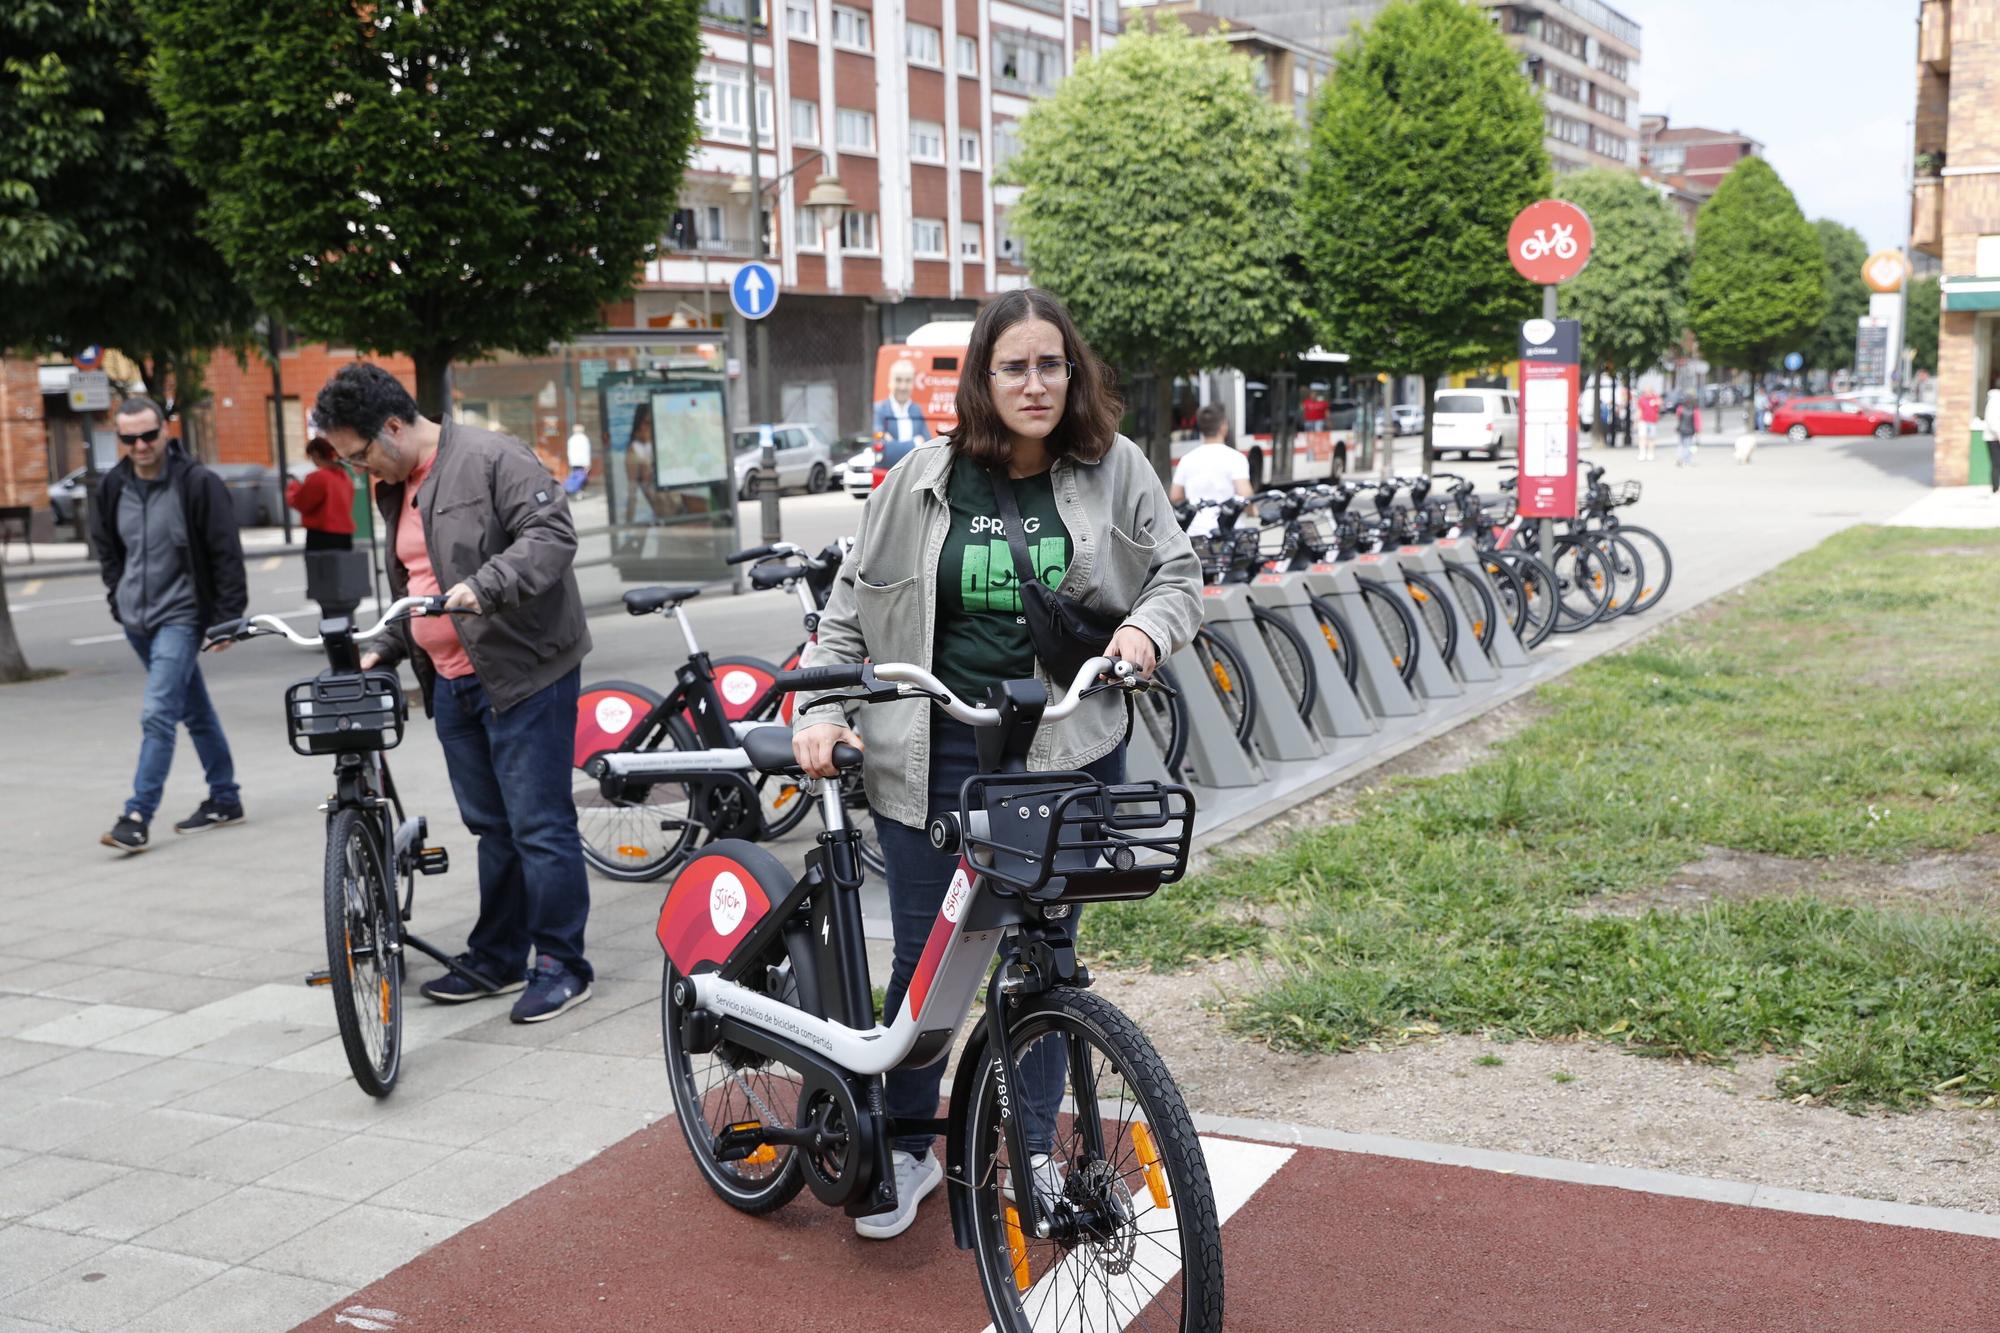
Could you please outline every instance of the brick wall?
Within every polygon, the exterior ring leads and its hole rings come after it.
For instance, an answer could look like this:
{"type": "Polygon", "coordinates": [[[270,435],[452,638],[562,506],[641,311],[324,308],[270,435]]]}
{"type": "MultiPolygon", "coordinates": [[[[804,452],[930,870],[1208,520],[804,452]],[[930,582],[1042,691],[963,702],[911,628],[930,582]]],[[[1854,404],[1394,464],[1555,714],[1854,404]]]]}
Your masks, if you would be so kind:
{"type": "MultiPolygon", "coordinates": [[[[1958,0],[1950,6],[1951,36],[1948,117],[1944,138],[1948,166],[1978,166],[2000,162],[2000,0],[1958,0]]],[[[1983,407],[1986,386],[1976,382],[1978,318],[1970,312],[1946,313],[1940,327],[1937,420],[1933,478],[1936,485],[1962,485],[1969,477],[1969,430],[1983,407]]],[[[1944,178],[1941,258],[1946,276],[1972,275],[1975,270],[1975,248],[1979,235],[2000,233],[2000,175],[1980,174],[1944,178]]],[[[1920,82],[1920,130],[1925,109],[1920,82]]],[[[1919,147],[1929,147],[1920,133],[1919,147]]]]}
{"type": "MultiPolygon", "coordinates": [[[[255,356],[239,367],[233,354],[218,351],[210,363],[208,377],[215,462],[276,465],[270,426],[271,374],[267,361],[255,356]]],[[[307,344],[280,354],[284,393],[307,411],[322,385],[343,366],[361,360],[373,361],[391,372],[415,393],[414,364],[402,356],[363,357],[353,351],[331,349],[321,344],[307,344]]],[[[287,461],[298,462],[303,456],[303,441],[288,423],[286,443],[287,461]]]]}
{"type": "Polygon", "coordinates": [[[0,358],[0,503],[8,506],[24,504],[39,508],[45,506],[48,477],[47,433],[42,417],[42,405],[36,365],[31,361],[0,358]]]}

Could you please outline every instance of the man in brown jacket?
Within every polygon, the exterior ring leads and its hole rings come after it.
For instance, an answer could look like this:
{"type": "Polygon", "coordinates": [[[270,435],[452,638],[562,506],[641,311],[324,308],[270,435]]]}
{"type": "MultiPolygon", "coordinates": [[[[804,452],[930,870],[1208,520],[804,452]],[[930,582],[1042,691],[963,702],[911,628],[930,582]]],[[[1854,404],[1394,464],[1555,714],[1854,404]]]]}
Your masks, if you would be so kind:
{"type": "Polygon", "coordinates": [[[460,615],[406,620],[397,639],[363,663],[390,665],[410,656],[446,758],[461,816],[479,840],[480,911],[459,961],[498,983],[491,991],[450,973],[422,985],[427,998],[449,1004],[524,990],[511,1012],[515,1022],[542,1022],[589,998],[593,973],[583,953],[589,893],[570,785],[581,662],[591,644],[572,567],[577,540],[565,496],[530,448],[512,436],[424,418],[401,383],[377,366],[364,363],[344,367],[321,389],[313,411],[323,435],[341,457],[372,474],[390,548],[390,583],[395,596],[439,596],[460,615]]]}

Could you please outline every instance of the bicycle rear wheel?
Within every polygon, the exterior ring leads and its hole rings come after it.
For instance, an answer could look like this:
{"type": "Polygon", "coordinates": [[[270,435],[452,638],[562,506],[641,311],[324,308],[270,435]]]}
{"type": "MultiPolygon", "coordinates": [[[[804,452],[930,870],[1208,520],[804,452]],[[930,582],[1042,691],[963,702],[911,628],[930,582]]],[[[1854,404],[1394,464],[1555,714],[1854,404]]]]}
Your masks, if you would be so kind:
{"type": "Polygon", "coordinates": [[[1327,599],[1315,596],[1311,600],[1312,608],[1328,647],[1340,667],[1343,676],[1350,689],[1355,686],[1358,676],[1358,657],[1352,631],[1342,613],[1327,599]]]}
{"type": "Polygon", "coordinates": [[[372,1097],[384,1097],[392,1090],[400,1069],[403,967],[398,910],[390,873],[375,824],[361,809],[338,809],[328,821],[323,890],[329,978],[343,1048],[357,1084],[372,1097]]]}
{"type": "MultiPolygon", "coordinates": [[[[613,799],[605,796],[598,780],[578,769],[573,772],[573,796],[582,848],[587,863],[613,879],[638,882],[657,880],[685,858],[700,841],[703,830],[689,786],[665,779],[628,782],[613,799]]],[[[682,718],[669,719],[665,733],[649,750],[699,749],[693,731],[682,718]]]]}
{"type": "Polygon", "coordinates": [[[1128,1326],[1210,1333],[1223,1327],[1223,1267],[1216,1204],[1201,1147],[1180,1092],[1151,1044],[1123,1012],[1090,992],[1062,987],[1039,998],[1009,1026],[1023,1085],[1016,1099],[1033,1149],[1047,1148],[1048,1160],[1018,1171],[1010,1160],[993,1061],[982,1057],[968,1104],[966,1172],[971,1185],[975,1259],[996,1329],[1008,1333],[1050,1328],[1119,1329],[1128,1326]],[[1022,1226],[1013,1191],[1030,1180],[1049,1214],[1051,1235],[1041,1236],[1022,1226]]]}
{"type": "Polygon", "coordinates": [[[1410,598],[1417,606],[1419,615],[1429,632],[1433,642],[1437,643],[1444,662],[1448,665],[1454,663],[1459,649],[1457,620],[1449,612],[1444,600],[1446,592],[1426,574],[1406,570],[1404,577],[1410,598]]]}
{"type": "Polygon", "coordinates": [[[1358,583],[1363,600],[1387,646],[1404,685],[1409,686],[1415,681],[1422,644],[1413,612],[1387,588],[1371,580],[1363,580],[1358,583]]]}
{"type": "Polygon", "coordinates": [[[1494,592],[1478,574],[1457,563],[1446,563],[1445,568],[1447,586],[1457,593],[1460,606],[1470,620],[1475,638],[1482,652],[1491,648],[1500,613],[1494,592]]]}
{"type": "Polygon", "coordinates": [[[1673,570],[1671,553],[1661,538],[1648,528],[1621,524],[1616,530],[1618,535],[1634,545],[1643,564],[1644,573],[1640,593],[1630,609],[1633,614],[1642,614],[1650,610],[1663,596],[1671,581],[1673,570]]]}
{"type": "Polygon", "coordinates": [[[1552,571],[1556,579],[1557,611],[1555,631],[1565,633],[1575,632],[1598,622],[1606,612],[1613,580],[1605,555],[1593,544],[1572,535],[1557,539],[1553,555],[1552,571]]]}
{"type": "Polygon", "coordinates": [[[1197,630],[1192,646],[1221,702],[1239,742],[1248,745],[1255,725],[1257,701],[1250,678],[1239,651],[1226,635],[1206,627],[1197,630]]]}
{"type": "Polygon", "coordinates": [[[1253,604],[1251,608],[1254,622],[1285,683],[1287,691],[1301,719],[1309,719],[1317,700],[1317,684],[1306,642],[1297,629],[1284,617],[1262,606],[1253,604]]]}
{"type": "Polygon", "coordinates": [[[1555,574],[1539,558],[1518,550],[1487,556],[1488,561],[1507,571],[1521,590],[1526,623],[1520,633],[1523,646],[1529,649],[1539,647],[1557,627],[1558,603],[1555,574]]]}
{"type": "Polygon", "coordinates": [[[1644,564],[1636,545],[1616,532],[1597,532],[1592,535],[1611,573],[1610,595],[1604,618],[1609,619],[1631,613],[1635,609],[1642,594],[1645,582],[1644,564]]]}

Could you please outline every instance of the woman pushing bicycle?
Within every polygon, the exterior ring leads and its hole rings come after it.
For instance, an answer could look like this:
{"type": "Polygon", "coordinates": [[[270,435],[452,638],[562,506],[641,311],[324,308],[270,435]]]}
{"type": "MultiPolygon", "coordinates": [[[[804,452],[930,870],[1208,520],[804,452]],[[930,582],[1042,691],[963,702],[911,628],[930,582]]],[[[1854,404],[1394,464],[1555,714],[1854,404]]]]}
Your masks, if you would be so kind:
{"type": "MultiPolygon", "coordinates": [[[[1200,565],[1144,452],[1117,431],[1119,404],[1104,368],[1055,296],[1029,288],[1004,294],[982,312],[972,330],[957,393],[958,425],[949,437],[912,449],[867,500],[855,541],[801,667],[891,661],[922,664],[965,701],[978,702],[999,682],[1035,677],[1060,696],[1085,658],[1104,653],[1147,672],[1189,642],[1202,620],[1200,565]]],[[[837,704],[802,712],[794,722],[794,753],[807,775],[832,778],[836,743],[864,748],[863,777],[878,830],[893,918],[894,960],[883,1012],[897,1013],[958,863],[956,853],[934,849],[923,831],[932,814],[958,810],[961,787],[979,768],[974,730],[918,699],[862,709],[857,737],[837,704]]],[[[1026,759],[1030,770],[1080,771],[1104,783],[1123,781],[1127,713],[1120,691],[1108,691],[1040,730],[1026,759]]],[[[920,1200],[943,1180],[943,1169],[926,1136],[895,1143],[896,1211],[855,1220],[860,1236],[887,1240],[910,1227],[920,1200]]],[[[1060,1048],[1045,1042],[1022,1070],[1022,1109],[1031,1144],[1047,1152],[1065,1077],[1060,1048]]],[[[893,1071],[885,1079],[889,1115],[922,1120],[936,1114],[944,1061],[893,1071]]]]}

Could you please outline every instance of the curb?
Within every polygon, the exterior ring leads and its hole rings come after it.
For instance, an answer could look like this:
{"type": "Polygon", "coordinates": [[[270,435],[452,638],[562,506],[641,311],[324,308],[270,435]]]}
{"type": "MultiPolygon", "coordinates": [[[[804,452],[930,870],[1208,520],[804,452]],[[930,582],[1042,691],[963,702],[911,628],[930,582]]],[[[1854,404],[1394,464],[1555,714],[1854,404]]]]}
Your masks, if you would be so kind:
{"type": "Polygon", "coordinates": [[[1497,1173],[1881,1225],[1896,1226],[2000,1239],[2000,1216],[1951,1208],[1907,1204],[1749,1183],[1334,1130],[1291,1123],[1195,1113],[1192,1117],[1198,1131],[1260,1141],[1467,1168],[1497,1173]]]}

